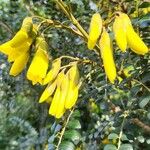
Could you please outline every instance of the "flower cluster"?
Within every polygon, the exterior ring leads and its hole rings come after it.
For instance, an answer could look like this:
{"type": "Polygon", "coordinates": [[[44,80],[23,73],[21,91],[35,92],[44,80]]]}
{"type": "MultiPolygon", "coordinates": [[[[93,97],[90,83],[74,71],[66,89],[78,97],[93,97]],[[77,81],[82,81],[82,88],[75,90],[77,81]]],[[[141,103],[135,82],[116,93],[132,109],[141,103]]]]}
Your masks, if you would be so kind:
{"type": "Polygon", "coordinates": [[[64,113],[66,109],[70,109],[73,107],[77,100],[78,96],[78,91],[80,86],[79,79],[79,72],[77,67],[77,63],[75,63],[71,64],[71,66],[69,70],[63,69],[61,71],[60,65],[61,67],[61,61],[58,57],[58,59],[54,60],[52,64],[52,67],[48,73],[44,81],[44,84],[48,84],[46,88],[42,94],[39,101],[41,103],[45,101],[52,104],[51,105],[49,111],[49,113],[57,118],[61,118],[64,113]]]}
{"type": "Polygon", "coordinates": [[[13,64],[10,70],[10,75],[16,76],[17,75],[23,70],[26,65],[28,61],[29,55],[30,47],[37,33],[36,27],[32,25],[32,19],[29,17],[25,18],[24,20],[21,28],[13,38],[9,41],[1,45],[0,46],[0,51],[8,56],[8,60],[9,62],[13,62],[13,64]]]}
{"type": "MultiPolygon", "coordinates": [[[[105,28],[103,25],[102,19],[99,13],[97,13],[92,16],[90,26],[88,41],[88,47],[89,49],[93,49],[95,47],[98,40],[100,38],[98,45],[100,47],[101,51],[100,51],[104,66],[105,71],[107,76],[111,83],[115,83],[114,82],[117,76],[115,64],[113,56],[113,48],[112,43],[110,37],[105,28]]],[[[138,35],[134,30],[130,20],[127,14],[121,13],[122,12],[117,12],[115,18],[115,20],[113,24],[113,30],[117,45],[123,51],[121,52],[125,52],[128,46],[133,52],[134,52],[141,55],[144,55],[148,52],[148,48],[138,35]]]]}
{"type": "Polygon", "coordinates": [[[23,21],[21,28],[11,40],[1,45],[0,46],[0,52],[1,52],[8,56],[8,61],[13,63],[9,74],[15,76],[19,75],[23,70],[26,66],[29,60],[32,47],[34,49],[34,53],[33,58],[31,62],[27,71],[27,79],[31,81],[32,81],[33,86],[34,85],[38,83],[42,85],[47,85],[47,86],[40,98],[39,102],[42,103],[42,102],[46,102],[51,103],[49,111],[49,113],[57,118],[61,118],[64,113],[66,109],[71,109],[75,104],[77,100],[78,96],[78,92],[80,84],[79,83],[79,74],[77,66],[77,62],[72,62],[69,66],[71,67],[67,68],[61,69],[61,58],[58,58],[53,61],[51,66],[49,65],[50,60],[51,60],[49,55],[48,54],[48,46],[46,42],[44,37],[38,33],[38,29],[36,25],[37,24],[34,24],[31,17],[26,17],[23,21]],[[47,70],[50,68],[50,71],[47,70]]]}

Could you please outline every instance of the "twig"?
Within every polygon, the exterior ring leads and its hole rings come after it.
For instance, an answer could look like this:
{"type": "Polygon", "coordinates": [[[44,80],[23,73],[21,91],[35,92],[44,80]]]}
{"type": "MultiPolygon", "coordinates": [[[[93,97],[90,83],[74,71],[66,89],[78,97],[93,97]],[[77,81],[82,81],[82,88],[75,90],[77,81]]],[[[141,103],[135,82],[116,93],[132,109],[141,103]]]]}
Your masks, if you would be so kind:
{"type": "Polygon", "coordinates": [[[125,120],[128,114],[126,110],[123,115],[123,121],[122,121],[120,133],[118,139],[118,143],[117,150],[119,150],[121,145],[121,140],[123,132],[123,128],[124,126],[125,120]]]}
{"type": "Polygon", "coordinates": [[[149,93],[150,91],[150,90],[146,85],[139,81],[135,79],[132,80],[138,83],[144,87],[144,88],[148,90],[149,93]]]}
{"type": "Polygon", "coordinates": [[[67,16],[72,22],[79,30],[86,38],[88,38],[88,34],[86,32],[79,23],[76,19],[71,12],[66,9],[66,5],[64,4],[62,0],[56,0],[56,2],[61,8],[67,16]]]}
{"type": "MultiPolygon", "coordinates": [[[[65,25],[58,21],[56,21],[48,19],[44,18],[46,19],[42,19],[44,20],[38,25],[38,29],[39,28],[45,23],[50,25],[45,29],[41,32],[43,33],[48,29],[52,27],[65,29],[83,38],[84,38],[84,37],[80,31],[76,29],[74,29],[71,27],[65,25]]],[[[36,18],[36,16],[32,16],[35,18],[36,18]]]]}
{"type": "Polygon", "coordinates": [[[71,56],[63,55],[65,56],[61,56],[60,59],[66,58],[74,60],[78,62],[79,63],[89,63],[94,64],[96,63],[91,60],[87,59],[81,59],[77,57],[76,58],[71,56]]]}
{"type": "Polygon", "coordinates": [[[76,61],[80,60],[77,56],[77,58],[71,56],[63,55],[65,56],[61,56],[60,59],[64,58],[68,58],[74,60],[78,60],[76,61]]]}
{"type": "Polygon", "coordinates": [[[133,118],[132,120],[131,118],[132,123],[133,123],[140,127],[146,132],[150,134],[150,126],[147,125],[142,122],[137,118],[133,118]]]}
{"type": "Polygon", "coordinates": [[[2,26],[13,35],[14,33],[9,26],[5,23],[1,21],[0,22],[1,27],[2,26]]]}
{"type": "Polygon", "coordinates": [[[67,64],[69,65],[65,65],[60,68],[61,70],[68,67],[70,67],[74,64],[67,64]]]}
{"type": "Polygon", "coordinates": [[[71,116],[74,110],[74,107],[70,112],[70,113],[63,128],[60,134],[59,140],[57,145],[56,146],[56,150],[59,150],[59,147],[60,145],[64,134],[67,126],[69,122],[71,116]]]}

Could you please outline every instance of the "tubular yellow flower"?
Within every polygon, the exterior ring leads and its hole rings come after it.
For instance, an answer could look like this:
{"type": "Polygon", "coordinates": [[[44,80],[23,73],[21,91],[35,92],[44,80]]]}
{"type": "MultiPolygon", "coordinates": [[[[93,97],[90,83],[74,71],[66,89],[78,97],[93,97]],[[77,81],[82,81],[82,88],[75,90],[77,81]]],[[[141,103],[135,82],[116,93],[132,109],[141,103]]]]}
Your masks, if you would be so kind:
{"type": "Polygon", "coordinates": [[[21,46],[19,45],[27,41],[29,37],[27,32],[21,28],[16,34],[10,42],[10,44],[12,47],[16,47],[21,46]]]}
{"type": "Polygon", "coordinates": [[[28,40],[23,41],[25,42],[20,43],[20,45],[16,46],[12,46],[12,41],[9,41],[1,45],[0,46],[0,51],[5,54],[8,55],[8,61],[11,62],[16,61],[14,60],[18,58],[16,57],[18,57],[23,53],[27,52],[29,49],[32,43],[33,39],[29,37],[28,40]]]}
{"type": "Polygon", "coordinates": [[[57,112],[56,110],[55,117],[57,118],[61,118],[65,111],[65,102],[68,91],[69,83],[68,75],[67,74],[63,76],[62,82],[60,86],[60,96],[59,103],[57,107],[57,112]]]}
{"type": "Polygon", "coordinates": [[[32,61],[27,72],[27,79],[31,80],[33,85],[37,83],[38,83],[42,84],[43,80],[45,77],[47,72],[49,59],[48,52],[47,54],[48,47],[44,37],[40,36],[41,37],[37,37],[36,40],[35,48],[36,52],[32,61]]]}
{"type": "Polygon", "coordinates": [[[117,16],[116,15],[115,21],[113,25],[113,29],[116,41],[120,49],[124,52],[126,51],[127,46],[126,31],[125,24],[124,26],[123,19],[121,17],[117,16]]]}
{"type": "Polygon", "coordinates": [[[131,50],[138,54],[144,55],[144,54],[148,52],[148,48],[142,40],[134,30],[132,26],[131,22],[128,16],[129,15],[127,15],[123,13],[120,14],[121,18],[122,19],[126,29],[126,34],[127,42],[128,46],[132,49],[131,50]]]}
{"type": "Polygon", "coordinates": [[[9,50],[11,50],[8,55],[8,61],[11,62],[15,61],[21,54],[22,56],[22,53],[24,53],[28,52],[32,43],[32,39],[30,38],[29,37],[28,41],[27,41],[21,45],[15,48],[15,47],[11,49],[9,50]]]}
{"type": "Polygon", "coordinates": [[[57,84],[57,88],[55,92],[54,97],[53,97],[51,105],[49,110],[49,114],[53,115],[54,116],[55,116],[57,112],[57,108],[59,104],[61,93],[61,84],[63,80],[65,75],[64,74],[64,70],[62,70],[58,75],[57,80],[56,78],[57,82],[56,80],[57,84]]]}
{"type": "Polygon", "coordinates": [[[36,34],[37,34],[37,31],[35,27],[33,27],[32,18],[28,17],[24,19],[23,23],[21,28],[11,40],[1,45],[0,46],[0,51],[8,56],[8,61],[10,62],[14,62],[12,67],[10,71],[10,75],[16,76],[17,75],[22,71],[26,64],[28,60],[29,54],[28,52],[36,34]],[[17,66],[19,66],[18,68],[17,70],[17,66]]]}
{"type": "Polygon", "coordinates": [[[46,51],[48,50],[48,47],[47,42],[46,42],[44,37],[40,36],[36,38],[35,50],[36,49],[40,48],[46,51]]]}
{"type": "Polygon", "coordinates": [[[45,101],[52,95],[55,90],[56,86],[56,80],[52,83],[48,84],[48,85],[42,94],[40,98],[39,103],[41,103],[45,101]]]}
{"type": "Polygon", "coordinates": [[[46,76],[43,82],[43,85],[45,85],[55,79],[59,72],[61,65],[61,59],[57,58],[59,59],[55,59],[52,63],[52,67],[46,76]]]}
{"type": "Polygon", "coordinates": [[[88,47],[89,49],[93,49],[96,44],[97,41],[101,33],[102,27],[102,19],[99,13],[95,13],[92,17],[90,25],[89,33],[88,42],[88,47]]]}
{"type": "Polygon", "coordinates": [[[30,17],[28,17],[24,19],[22,25],[21,29],[19,30],[13,38],[13,39],[10,40],[10,45],[11,47],[15,47],[15,48],[20,46],[20,45],[29,41],[29,38],[33,37],[32,36],[32,31],[33,27],[32,18],[30,17]]]}
{"type": "Polygon", "coordinates": [[[53,116],[55,116],[55,115],[59,101],[60,95],[60,87],[57,87],[56,91],[55,92],[54,97],[53,97],[51,105],[49,109],[49,114],[53,116]]]}
{"type": "Polygon", "coordinates": [[[112,46],[109,35],[105,29],[104,27],[103,30],[99,44],[101,49],[101,54],[103,61],[105,71],[107,76],[111,83],[114,83],[115,80],[117,75],[116,73],[116,69],[113,56],[113,51],[112,46]]]}
{"type": "Polygon", "coordinates": [[[138,35],[133,29],[134,28],[129,27],[128,29],[127,27],[127,39],[128,45],[131,49],[132,51],[136,53],[141,55],[145,55],[148,51],[148,48],[138,35]]]}
{"type": "Polygon", "coordinates": [[[77,100],[78,96],[78,94],[79,86],[75,86],[75,84],[73,82],[69,81],[69,87],[68,92],[65,103],[65,108],[67,109],[71,109],[75,104],[77,100]]]}
{"type": "Polygon", "coordinates": [[[124,31],[125,29],[127,33],[127,29],[129,26],[132,27],[132,24],[130,19],[127,14],[119,12],[118,15],[119,13],[119,17],[122,21],[123,26],[124,24],[124,31]]]}
{"type": "Polygon", "coordinates": [[[79,74],[78,69],[76,64],[70,68],[68,72],[69,80],[68,92],[66,96],[65,104],[65,108],[67,109],[71,109],[75,104],[77,100],[78,96],[79,84],[79,74]]]}
{"type": "Polygon", "coordinates": [[[35,28],[35,24],[34,26],[32,22],[32,17],[27,17],[23,20],[22,27],[21,28],[25,30],[28,34],[29,36],[31,34],[32,30],[35,30],[32,28],[35,28]]]}
{"type": "Polygon", "coordinates": [[[24,53],[17,58],[14,62],[10,70],[10,73],[8,74],[15,76],[22,72],[22,71],[25,67],[28,61],[29,57],[29,54],[30,53],[26,52],[24,53]]]}
{"type": "Polygon", "coordinates": [[[31,27],[32,25],[32,19],[27,17],[27,18],[24,19],[23,23],[21,28],[11,40],[1,45],[0,46],[0,51],[5,54],[8,55],[8,59],[10,62],[13,61],[20,55],[24,52],[28,51],[30,47],[31,43],[32,44],[34,36],[35,35],[37,31],[36,30],[34,26],[34,28],[30,28],[32,29],[30,33],[29,34],[28,30],[26,30],[25,26],[27,25],[25,24],[30,24],[31,27]]]}
{"type": "Polygon", "coordinates": [[[37,83],[38,83],[42,84],[42,80],[45,78],[47,71],[48,67],[48,63],[49,59],[48,55],[46,51],[40,48],[38,49],[37,50],[33,59],[31,63],[27,72],[27,79],[31,80],[33,85],[37,83]]]}
{"type": "Polygon", "coordinates": [[[122,51],[125,51],[126,47],[127,44],[131,50],[136,53],[139,54],[143,55],[147,53],[148,52],[148,48],[142,40],[134,30],[129,17],[127,16],[129,15],[120,12],[120,13],[117,14],[120,16],[117,16],[113,25],[113,28],[115,35],[116,40],[118,45],[122,51]]]}

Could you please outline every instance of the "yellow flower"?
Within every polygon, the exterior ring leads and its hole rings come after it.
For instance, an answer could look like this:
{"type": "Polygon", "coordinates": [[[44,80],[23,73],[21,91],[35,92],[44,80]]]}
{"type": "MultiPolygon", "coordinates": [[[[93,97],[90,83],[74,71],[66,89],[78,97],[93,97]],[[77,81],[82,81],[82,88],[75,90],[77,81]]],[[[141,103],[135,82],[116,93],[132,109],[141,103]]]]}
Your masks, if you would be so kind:
{"type": "Polygon", "coordinates": [[[66,97],[65,104],[65,108],[67,109],[71,109],[75,104],[77,100],[78,96],[78,91],[80,86],[79,83],[79,72],[77,66],[77,64],[74,65],[70,68],[68,72],[69,80],[68,91],[66,97]]]}
{"type": "Polygon", "coordinates": [[[13,47],[11,46],[11,42],[9,41],[1,45],[0,48],[1,52],[7,55],[8,55],[8,61],[11,62],[15,61],[21,54],[22,56],[22,53],[24,53],[28,51],[29,51],[30,47],[32,43],[32,39],[31,38],[26,42],[21,44],[17,47],[13,47]]]}
{"type": "Polygon", "coordinates": [[[10,62],[14,62],[11,69],[10,70],[10,75],[16,76],[17,75],[23,70],[26,65],[26,64],[28,60],[29,54],[28,52],[33,41],[37,31],[36,30],[33,26],[32,22],[32,18],[28,17],[24,19],[23,23],[21,28],[11,40],[1,45],[0,46],[0,51],[8,56],[8,61],[10,62]],[[19,66],[18,68],[16,67],[19,66]]]}
{"type": "Polygon", "coordinates": [[[48,85],[42,94],[40,98],[39,103],[41,103],[45,101],[52,95],[55,90],[56,86],[56,80],[52,83],[48,84],[48,85]]]}
{"type": "Polygon", "coordinates": [[[123,19],[122,19],[118,16],[116,16],[115,21],[113,25],[113,29],[116,41],[120,49],[124,52],[126,51],[127,45],[126,32],[125,25],[123,23],[123,19]]]}
{"type": "Polygon", "coordinates": [[[127,30],[127,39],[128,45],[131,49],[132,51],[136,53],[141,55],[145,55],[148,51],[148,48],[138,35],[133,29],[134,28],[129,27],[127,30]]]}
{"type": "Polygon", "coordinates": [[[90,25],[89,33],[88,42],[88,47],[89,49],[93,49],[96,44],[97,41],[101,33],[102,27],[102,19],[99,13],[95,13],[92,17],[90,25]]]}
{"type": "Polygon", "coordinates": [[[132,25],[130,19],[127,14],[126,14],[119,12],[117,17],[116,15],[116,17],[115,21],[113,25],[113,29],[115,34],[116,41],[119,47],[122,51],[125,51],[127,46],[128,45],[131,50],[136,53],[139,54],[143,55],[147,53],[148,52],[148,48],[139,36],[134,30],[132,25]]]}
{"type": "Polygon", "coordinates": [[[57,112],[57,110],[59,103],[61,95],[61,85],[65,75],[64,72],[64,70],[62,70],[58,75],[56,81],[57,87],[55,93],[54,92],[54,97],[53,97],[51,105],[49,110],[49,114],[54,115],[52,116],[56,116],[57,112]]]}
{"type": "Polygon", "coordinates": [[[24,53],[18,57],[17,58],[14,62],[10,70],[10,73],[8,74],[15,76],[22,72],[22,71],[25,67],[28,61],[29,57],[29,53],[27,52],[24,53]]]}
{"type": "Polygon", "coordinates": [[[33,28],[32,19],[29,17],[25,18],[24,20],[21,28],[11,40],[1,45],[0,46],[0,51],[5,54],[8,55],[8,60],[11,62],[15,60],[16,58],[24,52],[28,51],[33,41],[35,35],[37,31],[36,30],[35,25],[33,28]],[[29,26],[30,28],[30,33],[29,30],[29,26]]]}
{"type": "Polygon", "coordinates": [[[43,82],[43,85],[45,85],[55,79],[59,72],[61,65],[61,59],[57,58],[59,59],[55,59],[52,63],[52,66],[50,70],[47,74],[43,82]]]}
{"type": "Polygon", "coordinates": [[[75,104],[77,100],[78,96],[79,84],[79,74],[77,66],[77,64],[74,64],[68,71],[65,75],[64,71],[66,70],[62,70],[58,75],[55,81],[56,81],[57,87],[53,97],[49,111],[49,114],[56,117],[57,118],[61,118],[67,109],[71,109],[75,104]]]}
{"type": "Polygon", "coordinates": [[[103,59],[104,68],[107,76],[111,83],[114,83],[115,80],[117,75],[116,73],[116,69],[113,56],[113,52],[112,45],[109,35],[105,29],[104,27],[103,30],[99,44],[100,46],[102,59],[103,59]]]}
{"type": "Polygon", "coordinates": [[[69,81],[68,76],[66,73],[63,77],[60,87],[60,95],[59,102],[57,106],[57,109],[55,115],[56,118],[61,118],[65,111],[65,102],[68,91],[69,85],[69,81]]]}
{"type": "Polygon", "coordinates": [[[27,72],[27,79],[31,80],[33,85],[37,83],[43,84],[42,83],[42,81],[45,77],[47,72],[49,59],[48,55],[46,51],[40,48],[38,48],[31,63],[27,72]]]}

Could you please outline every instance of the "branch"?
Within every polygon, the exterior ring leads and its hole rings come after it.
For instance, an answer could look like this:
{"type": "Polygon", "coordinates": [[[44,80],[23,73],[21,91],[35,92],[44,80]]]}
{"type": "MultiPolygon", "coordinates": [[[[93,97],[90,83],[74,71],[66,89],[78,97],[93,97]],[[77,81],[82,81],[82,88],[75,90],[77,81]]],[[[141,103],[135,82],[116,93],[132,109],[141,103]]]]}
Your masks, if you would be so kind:
{"type": "Polygon", "coordinates": [[[84,36],[85,37],[88,39],[88,34],[86,32],[79,23],[70,11],[68,11],[67,7],[62,0],[55,0],[58,5],[63,11],[72,22],[79,30],[84,36]]]}
{"type": "MultiPolygon", "coordinates": [[[[40,23],[39,28],[42,24],[47,23],[51,26],[50,27],[61,28],[65,29],[83,38],[84,38],[84,37],[80,31],[76,29],[74,29],[71,27],[65,25],[58,21],[54,21],[49,19],[46,19],[40,23]]],[[[45,32],[49,27],[47,28],[42,32],[45,32]]]]}
{"type": "Polygon", "coordinates": [[[2,26],[13,35],[14,33],[10,27],[5,23],[1,21],[0,22],[1,27],[2,26]]]}
{"type": "Polygon", "coordinates": [[[148,92],[150,92],[150,90],[146,85],[139,81],[135,79],[132,80],[138,83],[144,87],[146,89],[147,89],[148,92]]]}
{"type": "Polygon", "coordinates": [[[123,115],[123,120],[121,126],[120,133],[118,139],[118,143],[117,150],[119,150],[121,145],[121,139],[122,137],[124,124],[127,116],[128,116],[128,112],[126,110],[123,115]]]}
{"type": "Polygon", "coordinates": [[[150,134],[150,126],[145,124],[142,122],[137,118],[133,118],[132,120],[131,118],[131,122],[142,128],[145,132],[150,134]]]}

